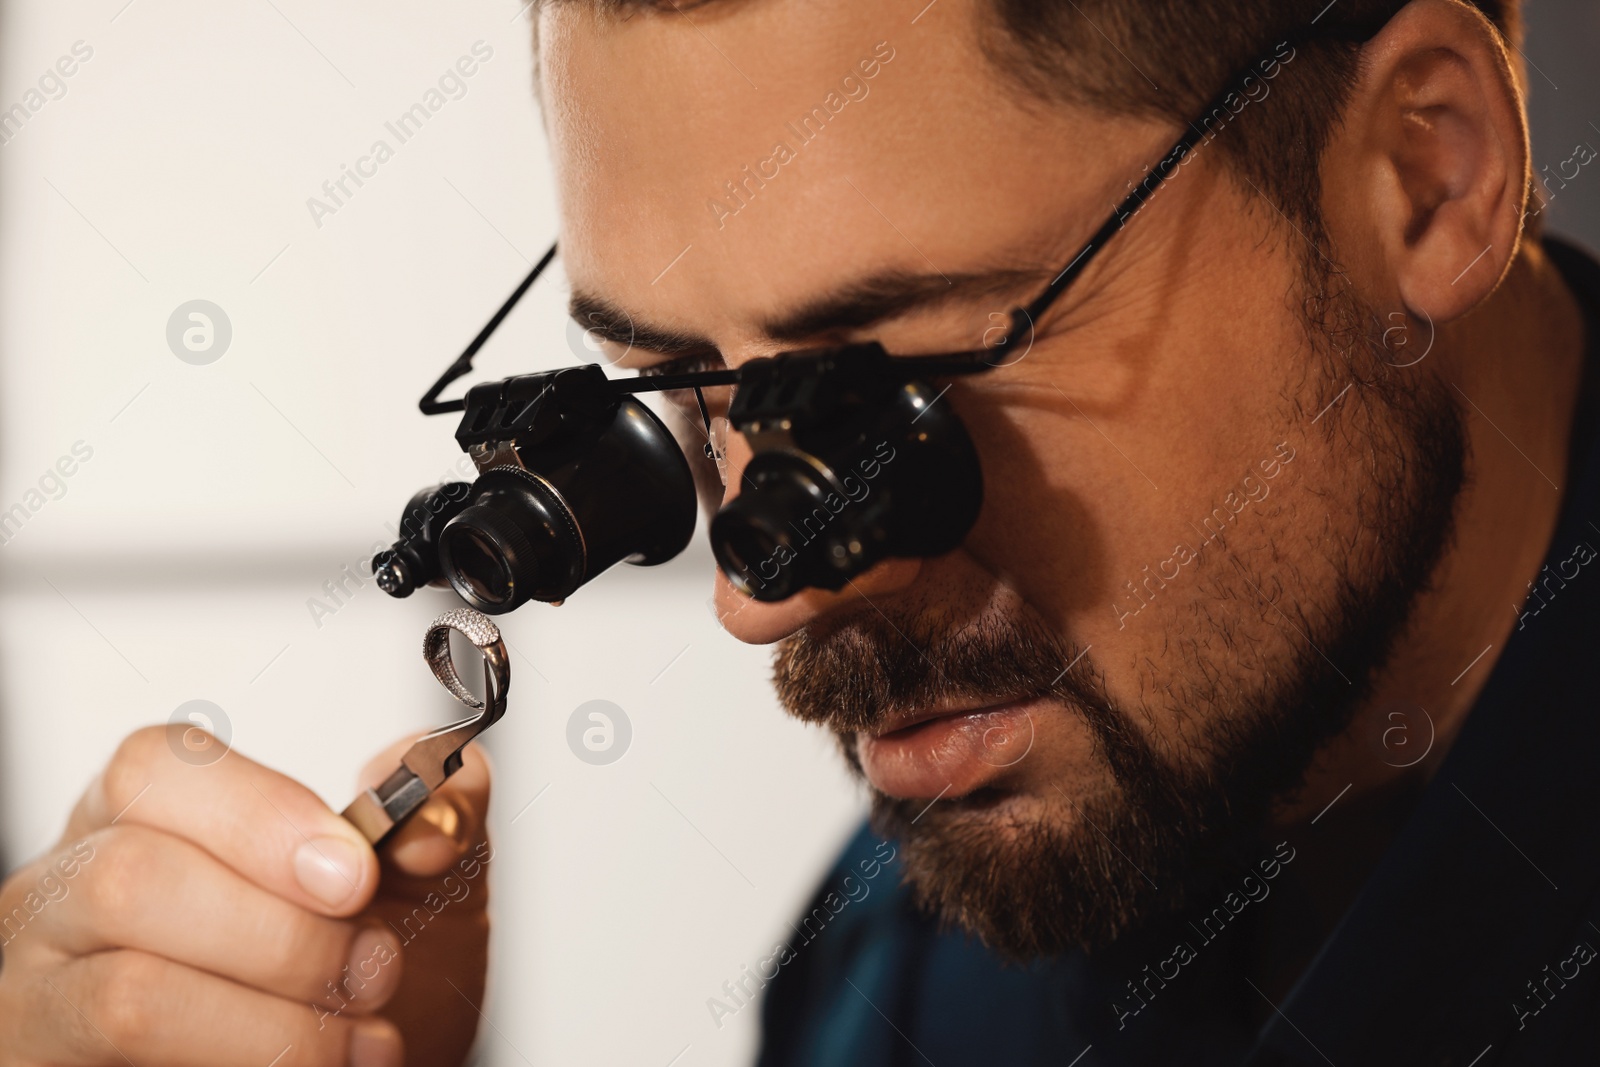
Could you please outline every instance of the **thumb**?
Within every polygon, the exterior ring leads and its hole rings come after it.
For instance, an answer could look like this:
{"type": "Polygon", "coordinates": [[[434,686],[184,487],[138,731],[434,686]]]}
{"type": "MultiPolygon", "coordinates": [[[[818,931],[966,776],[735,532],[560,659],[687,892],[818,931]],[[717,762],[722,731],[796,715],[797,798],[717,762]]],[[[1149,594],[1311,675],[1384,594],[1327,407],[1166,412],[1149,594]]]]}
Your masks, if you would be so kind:
{"type": "MultiPolygon", "coordinates": [[[[492,773],[486,752],[474,741],[462,750],[462,767],[442,785],[416,813],[394,832],[378,853],[383,867],[383,891],[392,893],[399,887],[393,883],[410,878],[432,879],[446,871],[473,852],[486,861],[486,820],[492,773]]],[[[377,786],[391,773],[420,733],[396,742],[367,764],[359,776],[362,789],[377,786]]]]}

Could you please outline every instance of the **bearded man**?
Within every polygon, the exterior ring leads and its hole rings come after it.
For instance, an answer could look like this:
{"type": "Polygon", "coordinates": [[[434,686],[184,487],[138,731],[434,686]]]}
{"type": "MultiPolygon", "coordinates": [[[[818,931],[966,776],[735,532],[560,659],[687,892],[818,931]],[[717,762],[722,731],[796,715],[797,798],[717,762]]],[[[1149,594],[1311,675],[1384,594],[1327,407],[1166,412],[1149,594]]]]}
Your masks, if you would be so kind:
{"type": "MultiPolygon", "coordinates": [[[[1599,1058],[1600,784],[1591,769],[1600,734],[1580,673],[1600,629],[1600,459],[1595,450],[1600,266],[1531,226],[1542,201],[1530,164],[1515,0],[1187,0],[677,0],[546,0],[538,6],[536,54],[576,318],[645,375],[739,366],[781,352],[876,340],[897,357],[980,349],[1068,268],[1073,280],[992,372],[951,381],[941,396],[971,433],[984,469],[983,511],[957,551],[881,562],[839,589],[758,602],[718,573],[715,604],[729,633],[776,647],[775,686],[790,713],[831,731],[872,795],[872,818],[741,996],[764,990],[762,1064],[1568,1064],[1599,1058]]],[[[0,981],[1,1063],[121,1063],[67,1006],[36,990],[50,977],[134,1063],[266,1063],[289,1042],[303,1063],[460,1063],[479,1019],[448,996],[419,1014],[413,983],[445,974],[475,997],[484,973],[481,917],[463,908],[459,936],[434,939],[315,1032],[303,1010],[383,908],[479,845],[488,780],[477,755],[440,797],[453,816],[411,825],[385,871],[352,831],[295,784],[239,757],[186,786],[158,732],[131,737],[75,813],[60,850],[86,837],[127,863],[123,891],[56,909],[53,940],[8,956],[0,981]],[[167,781],[115,828],[109,821],[153,778],[167,781]],[[179,882],[205,936],[172,919],[179,882]],[[182,1033],[159,1020],[175,997],[192,1006],[182,1033]],[[313,857],[286,823],[325,841],[313,857]]],[[[699,481],[709,508],[737,495],[750,449],[738,436],[699,481]]]]}

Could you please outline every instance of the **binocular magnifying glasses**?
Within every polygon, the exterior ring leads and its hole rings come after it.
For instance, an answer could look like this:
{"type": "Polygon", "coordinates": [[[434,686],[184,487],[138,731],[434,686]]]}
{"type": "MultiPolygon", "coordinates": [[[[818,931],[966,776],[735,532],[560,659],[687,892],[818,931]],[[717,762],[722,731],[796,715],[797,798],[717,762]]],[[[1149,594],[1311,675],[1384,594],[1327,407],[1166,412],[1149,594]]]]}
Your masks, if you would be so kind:
{"type": "Polygon", "coordinates": [[[648,567],[675,558],[690,542],[696,525],[696,484],[680,444],[638,395],[656,391],[694,398],[707,437],[706,454],[725,468],[725,435],[742,433],[752,455],[740,473],[738,491],[719,508],[709,526],[716,563],[736,588],[758,601],[779,602],[809,588],[837,590],[883,559],[935,557],[958,548],[978,518],[984,496],[978,451],[938,384],[945,379],[991,372],[1026,355],[1034,325],[1107,243],[1214,132],[1211,119],[1256,76],[1254,66],[1204,113],[1134,189],[1035,301],[1012,312],[1006,336],[985,349],[941,355],[892,356],[876,343],[797,351],[749,361],[734,369],[610,379],[599,365],[577,366],[478,384],[457,400],[439,400],[444,388],[470,371],[475,354],[555,257],[553,245],[479,334],[419,402],[423,414],[463,413],[455,437],[477,466],[477,481],[435,485],[412,496],[401,517],[401,539],[371,561],[380,588],[401,598],[423,585],[448,586],[479,612],[502,615],[531,600],[558,602],[619,561],[648,567]],[[704,390],[733,387],[725,420],[710,418],[704,390]]]}

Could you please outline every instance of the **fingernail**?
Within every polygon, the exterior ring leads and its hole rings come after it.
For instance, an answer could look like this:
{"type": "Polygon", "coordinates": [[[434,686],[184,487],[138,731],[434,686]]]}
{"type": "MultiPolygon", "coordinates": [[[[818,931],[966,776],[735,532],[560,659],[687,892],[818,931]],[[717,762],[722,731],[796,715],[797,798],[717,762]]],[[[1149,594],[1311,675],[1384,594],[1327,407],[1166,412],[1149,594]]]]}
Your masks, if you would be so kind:
{"type": "Polygon", "coordinates": [[[416,817],[432,825],[459,846],[465,845],[466,821],[460,810],[450,798],[443,796],[434,796],[418,812],[416,817]]]}
{"type": "Polygon", "coordinates": [[[296,852],[294,862],[297,879],[305,891],[329,907],[337,907],[352,897],[358,889],[362,872],[362,857],[356,846],[342,837],[323,836],[306,841],[296,852]]]}
{"type": "Polygon", "coordinates": [[[352,1028],[348,1056],[350,1067],[403,1067],[403,1045],[398,1033],[392,1024],[379,1020],[369,1020],[358,1024],[352,1028]]]}
{"type": "Polygon", "coordinates": [[[347,974],[354,977],[360,984],[355,991],[357,999],[364,1005],[376,1007],[384,1003],[398,985],[401,973],[400,944],[393,934],[382,926],[368,926],[359,930],[353,939],[346,970],[347,974]]]}

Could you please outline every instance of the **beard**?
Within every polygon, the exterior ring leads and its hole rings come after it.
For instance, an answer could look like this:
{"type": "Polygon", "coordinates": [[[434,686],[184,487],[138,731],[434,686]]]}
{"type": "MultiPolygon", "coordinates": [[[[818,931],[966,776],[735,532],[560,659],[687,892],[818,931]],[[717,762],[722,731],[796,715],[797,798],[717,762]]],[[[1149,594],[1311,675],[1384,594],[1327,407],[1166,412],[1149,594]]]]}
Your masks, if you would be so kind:
{"type": "Polygon", "coordinates": [[[774,685],[786,711],[833,730],[858,776],[857,732],[878,732],[894,715],[944,702],[1044,699],[1078,717],[1091,738],[1097,783],[1075,797],[1055,783],[1025,800],[994,787],[935,802],[897,799],[870,787],[874,831],[898,840],[905,878],[922,909],[977,936],[1002,958],[1026,960],[1104,947],[1132,928],[1177,911],[1249,861],[1277,806],[1294,795],[1321,746],[1344,731],[1384,666],[1450,541],[1456,501],[1466,481],[1467,443],[1463,416],[1444,382],[1390,359],[1378,315],[1352,295],[1334,293],[1308,269],[1305,321],[1313,357],[1301,395],[1286,401],[1283,421],[1303,425],[1322,409],[1317,426],[1348,482],[1342,494],[1346,523],[1319,530],[1318,550],[1293,553],[1268,535],[1248,564],[1221,542],[1201,583],[1190,626],[1174,625],[1165,660],[1173,665],[1167,682],[1137,687],[1168,699],[1125,704],[1111,698],[1097,663],[1019,599],[970,615],[936,603],[881,605],[789,637],[777,647],[774,685]],[[1137,723],[1183,722],[1189,735],[1164,747],[1185,757],[1168,760],[1137,723]],[[1248,644],[1271,625],[1290,638],[1288,650],[1272,661],[1248,644]]]}

